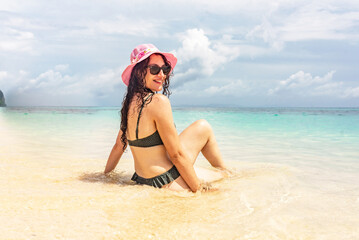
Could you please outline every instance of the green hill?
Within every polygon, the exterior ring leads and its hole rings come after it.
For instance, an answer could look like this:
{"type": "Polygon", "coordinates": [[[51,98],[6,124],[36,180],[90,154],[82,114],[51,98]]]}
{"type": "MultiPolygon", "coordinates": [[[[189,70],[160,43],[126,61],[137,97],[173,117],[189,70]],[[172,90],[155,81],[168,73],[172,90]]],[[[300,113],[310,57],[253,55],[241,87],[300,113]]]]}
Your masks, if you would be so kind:
{"type": "Polygon", "coordinates": [[[0,89],[0,107],[6,107],[5,98],[3,93],[0,89]]]}

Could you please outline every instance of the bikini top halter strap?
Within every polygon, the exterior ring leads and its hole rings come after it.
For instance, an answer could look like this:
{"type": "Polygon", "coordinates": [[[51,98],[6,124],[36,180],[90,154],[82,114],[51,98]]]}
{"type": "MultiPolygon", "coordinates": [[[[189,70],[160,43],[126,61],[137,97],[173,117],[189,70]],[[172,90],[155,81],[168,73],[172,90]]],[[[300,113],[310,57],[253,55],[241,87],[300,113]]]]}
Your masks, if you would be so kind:
{"type": "Polygon", "coordinates": [[[149,94],[145,99],[141,106],[138,117],[136,129],[136,139],[138,139],[138,128],[141,114],[144,106],[147,100],[153,95],[155,94],[153,92],[149,94]]]}

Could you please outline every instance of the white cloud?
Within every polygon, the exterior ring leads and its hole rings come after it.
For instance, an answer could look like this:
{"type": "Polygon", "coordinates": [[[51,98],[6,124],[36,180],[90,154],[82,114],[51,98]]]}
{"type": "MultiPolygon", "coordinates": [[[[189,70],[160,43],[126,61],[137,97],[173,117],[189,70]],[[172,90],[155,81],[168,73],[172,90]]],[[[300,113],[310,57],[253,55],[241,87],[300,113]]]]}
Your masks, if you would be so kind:
{"type": "Polygon", "coordinates": [[[262,23],[262,24],[255,26],[246,36],[247,39],[249,39],[257,37],[261,38],[273,48],[273,49],[278,50],[282,50],[284,44],[283,40],[278,37],[278,33],[279,31],[277,28],[273,27],[271,23],[266,19],[264,19],[262,23]]]}
{"type": "Polygon", "coordinates": [[[336,71],[332,71],[328,73],[323,77],[315,76],[314,78],[310,73],[306,73],[302,71],[296,72],[298,73],[293,74],[287,79],[279,82],[278,86],[272,89],[270,89],[268,93],[271,94],[282,93],[288,91],[292,92],[294,94],[302,94],[304,95],[308,93],[313,91],[313,88],[323,87],[323,84],[327,84],[332,78],[332,77],[335,72],[336,71]]]}
{"type": "Polygon", "coordinates": [[[182,47],[176,51],[176,54],[179,59],[179,64],[181,64],[195,60],[199,62],[202,68],[197,70],[201,70],[203,74],[208,76],[212,75],[214,71],[217,67],[219,65],[223,62],[225,62],[225,58],[217,53],[212,47],[210,42],[207,36],[205,36],[203,29],[188,29],[184,35],[180,36],[182,43],[182,47]]]}
{"type": "Polygon", "coordinates": [[[38,90],[46,91],[52,95],[61,94],[63,86],[71,82],[77,80],[73,77],[68,75],[63,75],[61,72],[54,70],[51,69],[41,74],[35,78],[29,79],[23,79],[23,84],[17,88],[17,91],[22,94],[23,93],[27,91],[38,90]]]}
{"type": "Polygon", "coordinates": [[[12,28],[5,27],[0,25],[0,51],[9,52],[25,52],[32,53],[33,51],[33,46],[35,38],[33,33],[28,31],[23,31],[12,28]]]}
{"type": "Polygon", "coordinates": [[[284,4],[286,5],[288,1],[286,0],[278,0],[274,1],[262,0],[240,0],[242,1],[234,0],[224,0],[218,1],[198,0],[194,1],[192,0],[177,0],[176,2],[180,3],[177,8],[180,10],[184,9],[188,11],[189,10],[194,10],[197,12],[206,12],[218,15],[222,15],[237,14],[251,16],[253,17],[256,14],[261,15],[271,9],[274,9],[278,7],[278,5],[284,4]],[[190,5],[190,8],[186,7],[190,5]]]}
{"type": "Polygon", "coordinates": [[[77,99],[79,98],[86,99],[94,104],[102,98],[105,98],[119,88],[121,71],[120,68],[112,69],[106,69],[83,76],[62,74],[69,68],[68,64],[54,66],[54,69],[50,69],[33,78],[31,78],[27,72],[23,71],[13,74],[3,71],[0,72],[0,86],[2,90],[10,95],[10,99],[7,101],[8,105],[17,104],[46,105],[48,97],[52,99],[50,104],[56,104],[56,102],[61,105],[65,100],[67,105],[70,99],[77,99]],[[20,101],[23,97],[24,101],[20,101]],[[41,96],[47,96],[42,98],[41,96]]]}
{"type": "Polygon", "coordinates": [[[286,80],[280,82],[282,88],[293,89],[307,87],[318,84],[325,83],[331,80],[335,71],[332,71],[328,73],[323,77],[316,76],[314,77],[309,73],[305,73],[302,71],[300,71],[292,75],[286,80]]]}
{"type": "Polygon", "coordinates": [[[183,45],[176,51],[173,53],[179,58],[178,68],[185,69],[176,74],[176,85],[182,84],[188,81],[193,81],[200,77],[208,77],[214,74],[215,71],[226,63],[231,61],[239,56],[240,51],[238,46],[234,46],[226,45],[220,42],[211,42],[202,29],[189,29],[184,34],[180,34],[179,37],[183,45]]]}
{"type": "Polygon", "coordinates": [[[159,33],[160,29],[164,24],[155,19],[150,20],[142,19],[138,16],[134,18],[128,18],[123,15],[119,15],[112,19],[102,19],[88,24],[87,26],[90,32],[92,32],[95,34],[103,33],[108,34],[118,34],[140,36],[152,36],[159,33]]]}
{"type": "Polygon", "coordinates": [[[69,68],[69,64],[58,64],[60,65],[56,65],[54,69],[55,69],[55,71],[63,72],[68,70],[69,68]]]}
{"type": "MultiPolygon", "coordinates": [[[[244,91],[248,91],[249,90],[247,86],[240,80],[229,80],[229,82],[222,85],[217,86],[213,86],[213,85],[204,90],[205,95],[206,94],[213,95],[219,95],[217,94],[224,95],[229,95],[238,96],[238,94],[244,91]]],[[[221,81],[222,84],[225,81],[221,81]]]]}
{"type": "Polygon", "coordinates": [[[334,81],[333,78],[335,71],[331,71],[322,77],[318,76],[313,77],[310,73],[306,73],[302,71],[300,71],[294,74],[293,74],[287,79],[279,82],[279,83],[276,87],[269,90],[268,93],[270,95],[285,95],[287,94],[305,97],[308,96],[330,96],[338,98],[342,98],[359,97],[359,87],[353,87],[345,86],[345,83],[341,81],[334,81]]]}
{"type": "Polygon", "coordinates": [[[311,40],[359,40],[359,33],[353,29],[359,27],[359,9],[357,8],[344,10],[343,7],[336,3],[328,3],[314,2],[309,4],[305,4],[296,8],[292,8],[291,14],[288,14],[288,10],[284,11],[285,7],[285,4],[278,8],[273,12],[268,12],[263,19],[261,24],[254,27],[247,35],[247,39],[259,38],[261,39],[275,49],[280,50],[283,48],[285,42],[289,42],[311,40]]]}
{"type": "Polygon", "coordinates": [[[16,73],[11,73],[7,71],[1,71],[0,74],[0,89],[6,92],[9,90],[16,88],[17,88],[23,84],[24,83],[24,79],[26,79],[27,73],[24,71],[21,70],[16,73]]]}
{"type": "Polygon", "coordinates": [[[0,52],[16,53],[20,54],[25,53],[29,53],[33,54],[36,52],[35,47],[36,42],[37,44],[37,39],[35,36],[35,31],[41,29],[46,29],[41,25],[45,24],[41,21],[40,24],[34,24],[30,18],[26,17],[21,17],[16,14],[4,13],[0,13],[0,22],[1,20],[0,29],[0,52]]]}
{"type": "Polygon", "coordinates": [[[4,80],[8,75],[9,74],[5,71],[0,71],[0,82],[3,78],[4,80]]]}
{"type": "Polygon", "coordinates": [[[338,12],[339,9],[331,9],[330,6],[320,5],[314,6],[308,5],[290,15],[285,21],[283,26],[278,27],[281,36],[279,37],[284,41],[293,41],[323,39],[331,40],[356,38],[358,39],[357,33],[353,33],[351,29],[359,26],[358,22],[359,20],[359,11],[353,12],[338,12]]]}
{"type": "Polygon", "coordinates": [[[115,91],[116,87],[121,82],[121,74],[120,67],[116,69],[105,69],[99,72],[90,75],[79,77],[79,79],[63,86],[62,93],[81,94],[89,94],[98,97],[103,97],[112,92],[115,91]]]}
{"type": "Polygon", "coordinates": [[[54,28],[50,26],[48,21],[42,21],[39,19],[35,18],[35,19],[28,15],[29,16],[22,16],[18,14],[8,14],[4,16],[4,17],[2,25],[8,28],[16,29],[20,29],[22,30],[27,29],[28,31],[45,30],[53,29],[54,28]]]}
{"type": "Polygon", "coordinates": [[[352,97],[355,98],[359,98],[359,87],[354,87],[352,88],[348,88],[344,90],[344,94],[343,96],[344,98],[348,98],[352,97]]]}

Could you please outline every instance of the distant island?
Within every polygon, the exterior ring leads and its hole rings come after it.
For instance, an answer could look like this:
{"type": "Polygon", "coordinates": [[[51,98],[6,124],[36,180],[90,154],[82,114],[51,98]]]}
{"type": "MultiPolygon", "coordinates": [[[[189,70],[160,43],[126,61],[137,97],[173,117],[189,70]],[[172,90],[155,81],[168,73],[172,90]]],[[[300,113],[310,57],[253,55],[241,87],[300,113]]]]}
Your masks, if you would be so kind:
{"type": "Polygon", "coordinates": [[[5,98],[3,93],[0,89],[0,107],[6,107],[5,98]]]}

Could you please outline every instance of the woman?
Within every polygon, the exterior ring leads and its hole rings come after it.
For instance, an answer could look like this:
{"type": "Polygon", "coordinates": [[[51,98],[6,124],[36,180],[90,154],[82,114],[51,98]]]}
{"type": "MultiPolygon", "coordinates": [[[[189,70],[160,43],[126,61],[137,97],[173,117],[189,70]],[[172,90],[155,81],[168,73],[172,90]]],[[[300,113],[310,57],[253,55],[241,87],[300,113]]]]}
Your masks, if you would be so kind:
{"type": "Polygon", "coordinates": [[[177,62],[176,58],[173,54],[160,52],[153,44],[144,44],[136,47],[131,54],[131,64],[123,71],[122,80],[128,87],[122,105],[121,116],[121,127],[115,144],[109,156],[104,173],[109,173],[115,168],[128,144],[134,157],[135,171],[132,179],[138,183],[158,187],[163,187],[175,190],[190,190],[194,192],[201,190],[208,189],[208,185],[201,182],[197,176],[193,166],[200,151],[213,167],[222,170],[226,169],[222,159],[211,126],[204,120],[199,120],[193,123],[178,136],[173,119],[168,90],[171,73],[177,62]],[[164,94],[156,93],[160,91],[164,94]]]}

